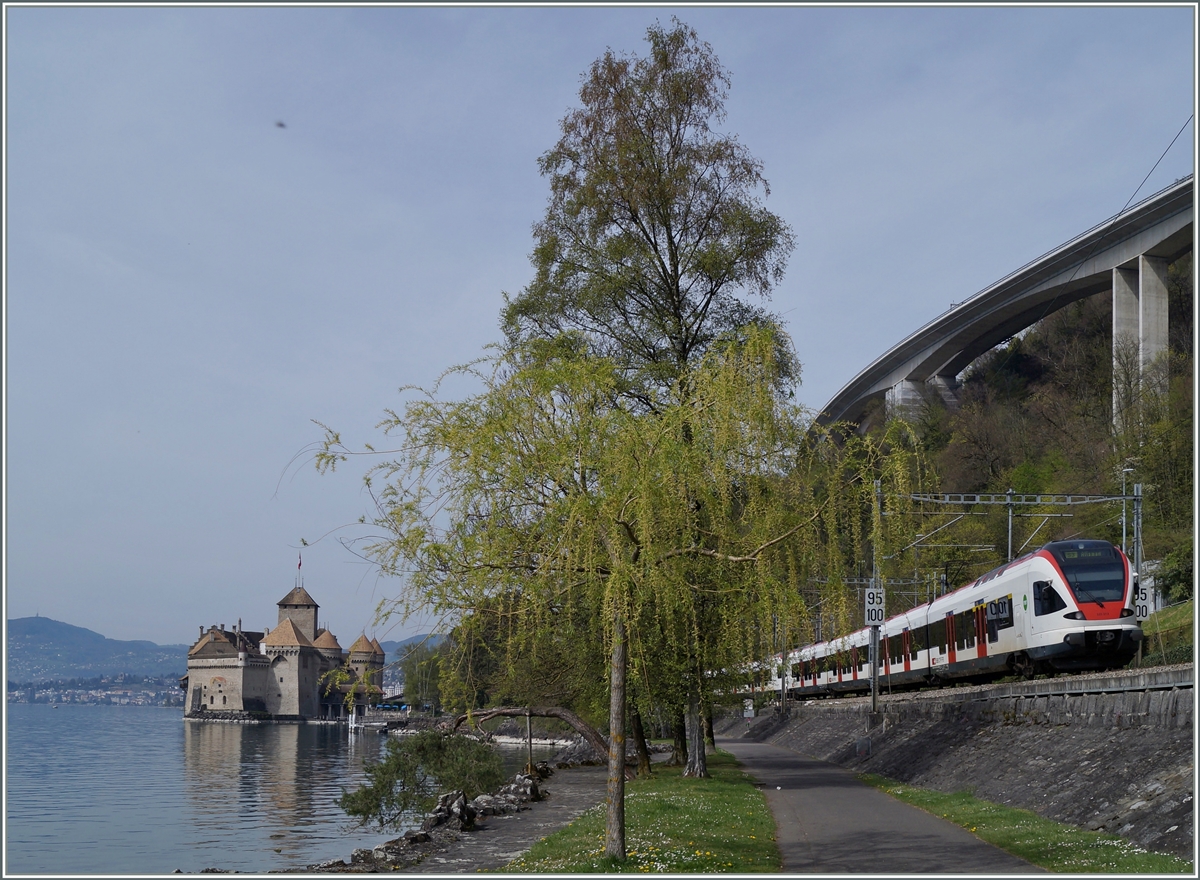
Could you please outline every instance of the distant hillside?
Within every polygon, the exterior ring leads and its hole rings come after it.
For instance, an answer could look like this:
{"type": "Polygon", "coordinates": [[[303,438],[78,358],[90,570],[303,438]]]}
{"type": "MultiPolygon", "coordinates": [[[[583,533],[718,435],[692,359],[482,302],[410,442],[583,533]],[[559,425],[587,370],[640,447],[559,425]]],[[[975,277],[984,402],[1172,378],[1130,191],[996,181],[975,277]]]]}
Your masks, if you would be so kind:
{"type": "Polygon", "coordinates": [[[387,641],[379,643],[386,653],[386,662],[391,663],[400,660],[409,647],[427,640],[428,647],[435,647],[445,638],[441,634],[419,634],[400,641],[387,641]]]}
{"type": "Polygon", "coordinates": [[[93,631],[48,618],[29,617],[7,620],[7,680],[18,683],[93,677],[123,673],[141,675],[183,675],[186,671],[188,645],[158,645],[149,641],[125,641],[109,639],[93,631]]]}

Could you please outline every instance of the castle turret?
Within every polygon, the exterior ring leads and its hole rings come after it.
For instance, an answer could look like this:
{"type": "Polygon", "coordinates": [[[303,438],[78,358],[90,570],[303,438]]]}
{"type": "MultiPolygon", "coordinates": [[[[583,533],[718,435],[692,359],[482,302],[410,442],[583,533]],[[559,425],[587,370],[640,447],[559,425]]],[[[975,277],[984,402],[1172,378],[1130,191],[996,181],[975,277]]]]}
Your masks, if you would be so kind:
{"type": "Polygon", "coordinates": [[[286,596],[278,602],[278,623],[282,624],[285,620],[291,620],[305,637],[310,644],[316,639],[318,632],[318,605],[302,586],[297,586],[286,596]]]}

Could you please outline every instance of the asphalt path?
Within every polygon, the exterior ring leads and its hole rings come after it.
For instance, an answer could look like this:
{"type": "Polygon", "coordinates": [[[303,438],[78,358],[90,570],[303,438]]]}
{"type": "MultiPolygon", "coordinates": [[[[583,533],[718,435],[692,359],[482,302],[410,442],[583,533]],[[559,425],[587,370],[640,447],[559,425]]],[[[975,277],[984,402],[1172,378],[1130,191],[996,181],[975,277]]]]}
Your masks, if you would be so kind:
{"type": "Polygon", "coordinates": [[[850,771],[779,746],[736,738],[719,738],[718,745],[735,756],[752,778],[761,784],[774,817],[784,874],[930,874],[935,873],[1005,875],[1039,873],[1043,870],[977,838],[959,826],[894,799],[879,790],[858,781],[850,771]]]}

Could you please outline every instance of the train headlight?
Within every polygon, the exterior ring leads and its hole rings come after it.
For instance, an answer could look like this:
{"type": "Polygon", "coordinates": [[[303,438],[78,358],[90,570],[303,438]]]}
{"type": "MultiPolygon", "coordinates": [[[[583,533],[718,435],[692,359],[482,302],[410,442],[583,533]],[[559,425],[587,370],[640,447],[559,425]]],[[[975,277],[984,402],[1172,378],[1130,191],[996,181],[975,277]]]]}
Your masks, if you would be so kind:
{"type": "Polygon", "coordinates": [[[1084,613],[1081,611],[1074,611],[1072,612],[1068,612],[1064,614],[1064,618],[1074,620],[1082,620],[1086,619],[1084,613]]]}
{"type": "Polygon", "coordinates": [[[1120,615],[1122,617],[1129,617],[1134,616],[1134,609],[1130,608],[1123,608],[1120,615]]]}

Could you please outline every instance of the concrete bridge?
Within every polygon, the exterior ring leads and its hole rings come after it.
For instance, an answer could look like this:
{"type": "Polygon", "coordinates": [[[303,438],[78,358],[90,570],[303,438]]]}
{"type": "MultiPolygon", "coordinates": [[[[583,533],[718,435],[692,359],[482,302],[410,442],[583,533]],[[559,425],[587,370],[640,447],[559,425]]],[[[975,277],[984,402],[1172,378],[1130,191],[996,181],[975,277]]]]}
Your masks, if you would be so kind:
{"type": "Polygon", "coordinates": [[[824,406],[817,420],[820,425],[843,420],[862,423],[872,401],[885,398],[889,411],[911,409],[932,396],[941,398],[951,409],[957,405],[958,375],[976,358],[1057,310],[1086,297],[1110,291],[1113,297],[1114,357],[1121,346],[1136,346],[1142,371],[1167,349],[1167,265],[1193,248],[1193,175],[1188,176],[1053,250],[951,308],[881,355],[850,381],[824,406]]]}

